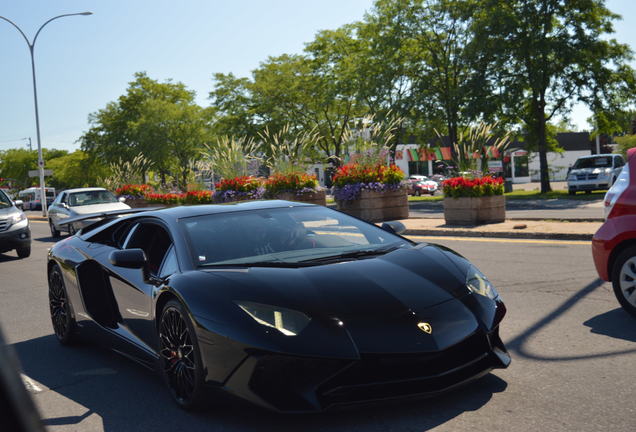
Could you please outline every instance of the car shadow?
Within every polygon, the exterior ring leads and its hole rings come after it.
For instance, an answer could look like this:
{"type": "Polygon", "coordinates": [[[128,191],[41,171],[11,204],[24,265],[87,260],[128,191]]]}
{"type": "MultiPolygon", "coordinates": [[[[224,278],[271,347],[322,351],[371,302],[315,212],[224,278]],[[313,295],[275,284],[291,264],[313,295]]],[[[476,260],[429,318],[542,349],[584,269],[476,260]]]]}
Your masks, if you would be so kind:
{"type": "Polygon", "coordinates": [[[0,263],[3,262],[8,262],[20,260],[20,258],[16,256],[10,255],[6,255],[9,253],[16,253],[12,251],[13,252],[8,252],[0,253],[0,263]]]}
{"type": "Polygon", "coordinates": [[[636,320],[626,311],[619,307],[615,309],[596,316],[582,323],[589,327],[592,333],[603,335],[632,342],[636,342],[636,320]]]}
{"type": "Polygon", "coordinates": [[[69,237],[69,235],[63,234],[59,237],[46,236],[35,238],[32,240],[36,241],[48,243],[55,243],[68,237],[69,237]]]}
{"type": "Polygon", "coordinates": [[[47,388],[42,391],[53,391],[79,404],[79,410],[66,416],[42,418],[44,426],[69,426],[74,429],[82,429],[81,421],[95,413],[101,418],[104,431],[151,430],[171,430],[206,431],[213,427],[220,430],[333,430],[340,431],[361,430],[368,431],[385,430],[388,423],[396,430],[427,430],[442,424],[467,411],[475,411],[487,404],[494,394],[505,390],[508,384],[496,375],[490,374],[455,391],[430,399],[415,399],[361,406],[318,414],[296,415],[283,415],[272,413],[224,396],[216,395],[202,411],[191,413],[178,409],[158,375],[104,348],[91,344],[69,347],[60,346],[53,334],[14,344],[25,374],[47,388]]]}

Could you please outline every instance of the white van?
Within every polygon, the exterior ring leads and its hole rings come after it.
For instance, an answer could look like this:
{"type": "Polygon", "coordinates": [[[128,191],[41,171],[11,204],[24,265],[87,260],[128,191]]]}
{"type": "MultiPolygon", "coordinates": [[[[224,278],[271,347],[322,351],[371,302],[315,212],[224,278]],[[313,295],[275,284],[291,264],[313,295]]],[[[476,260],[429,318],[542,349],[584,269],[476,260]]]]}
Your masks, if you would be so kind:
{"type": "MultiPolygon", "coordinates": [[[[31,187],[18,192],[18,199],[23,201],[23,210],[42,210],[41,195],[41,189],[38,187],[31,187]]],[[[49,187],[45,187],[46,194],[47,206],[51,204],[55,198],[55,188],[49,187]]]]}

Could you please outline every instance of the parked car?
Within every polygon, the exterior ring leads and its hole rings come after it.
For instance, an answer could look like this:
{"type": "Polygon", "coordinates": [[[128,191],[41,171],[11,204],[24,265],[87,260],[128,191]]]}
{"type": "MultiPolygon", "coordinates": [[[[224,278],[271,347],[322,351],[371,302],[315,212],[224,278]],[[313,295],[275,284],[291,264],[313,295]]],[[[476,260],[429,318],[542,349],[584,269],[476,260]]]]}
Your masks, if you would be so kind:
{"type": "Polygon", "coordinates": [[[596,269],[601,279],[612,282],[614,292],[619,302],[624,309],[636,317],[636,148],[628,150],[628,162],[623,168],[611,189],[607,192],[604,202],[606,220],[595,234],[592,241],[592,250],[596,269]]]}
{"type": "Polygon", "coordinates": [[[432,180],[424,180],[416,182],[411,185],[411,190],[408,192],[413,195],[419,196],[423,194],[428,194],[433,195],[439,188],[438,183],[432,180]]]}
{"type": "Polygon", "coordinates": [[[206,400],[205,386],[215,387],[269,409],[284,412],[311,412],[345,404],[411,396],[437,395],[510,364],[510,357],[499,335],[499,326],[507,309],[490,281],[465,258],[445,247],[415,243],[396,234],[405,228],[399,222],[385,223],[382,228],[325,207],[286,201],[254,201],[237,204],[188,206],[143,212],[143,208],[116,212],[51,248],[47,267],[51,318],[56,338],[65,345],[90,332],[91,341],[105,334],[117,350],[149,367],[159,369],[176,404],[189,409],[206,400]]]}
{"type": "Polygon", "coordinates": [[[613,185],[621,171],[625,163],[621,155],[615,154],[601,154],[597,155],[586,156],[578,158],[570,170],[567,177],[568,191],[569,195],[574,195],[578,191],[583,191],[590,194],[593,190],[607,190],[613,185]]]}
{"type": "Polygon", "coordinates": [[[30,256],[31,250],[31,234],[28,219],[19,206],[23,203],[19,200],[13,201],[6,195],[4,191],[0,190],[0,254],[15,249],[18,257],[23,258],[30,256]]]}
{"type": "Polygon", "coordinates": [[[118,199],[113,193],[103,188],[78,188],[61,191],[50,206],[48,211],[50,231],[53,237],[59,237],[61,231],[68,231],[71,235],[80,229],[96,221],[96,219],[83,220],[70,224],[62,223],[69,218],[74,218],[78,216],[110,211],[131,209],[124,203],[125,199],[123,197],[118,199]]]}

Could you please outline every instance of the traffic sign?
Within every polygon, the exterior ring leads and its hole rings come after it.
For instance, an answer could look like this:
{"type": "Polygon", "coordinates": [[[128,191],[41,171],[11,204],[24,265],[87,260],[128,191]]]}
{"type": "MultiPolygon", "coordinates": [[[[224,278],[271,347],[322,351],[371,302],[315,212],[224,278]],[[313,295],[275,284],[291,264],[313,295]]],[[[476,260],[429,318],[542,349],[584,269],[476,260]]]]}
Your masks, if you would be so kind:
{"type": "MultiPolygon", "coordinates": [[[[28,172],[28,176],[31,177],[39,177],[39,170],[29,170],[28,172]]],[[[44,172],[44,176],[49,176],[53,175],[53,170],[48,169],[44,169],[43,172],[44,172]]]]}

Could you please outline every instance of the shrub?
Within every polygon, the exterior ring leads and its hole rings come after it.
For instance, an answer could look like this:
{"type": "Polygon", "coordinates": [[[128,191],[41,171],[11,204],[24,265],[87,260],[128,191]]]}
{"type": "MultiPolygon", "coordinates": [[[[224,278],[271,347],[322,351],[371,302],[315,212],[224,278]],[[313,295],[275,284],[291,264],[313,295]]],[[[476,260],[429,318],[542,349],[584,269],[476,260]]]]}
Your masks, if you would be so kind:
{"type": "Polygon", "coordinates": [[[167,204],[173,204],[171,205],[181,204],[183,198],[184,198],[185,194],[169,193],[164,194],[158,193],[149,193],[145,195],[146,200],[150,203],[167,204]]]}
{"type": "Polygon", "coordinates": [[[352,201],[358,198],[362,190],[367,190],[380,192],[389,191],[394,191],[401,188],[404,175],[400,168],[395,165],[388,166],[380,164],[371,165],[365,164],[354,163],[339,167],[333,178],[334,190],[334,196],[337,201],[352,201]]]}
{"type": "Polygon", "coordinates": [[[443,181],[443,190],[446,197],[456,198],[465,197],[477,197],[499,195],[503,195],[504,191],[504,182],[502,178],[495,178],[489,176],[471,179],[464,177],[456,177],[443,181]]]}
{"type": "Polygon", "coordinates": [[[215,185],[216,191],[214,197],[216,202],[225,202],[245,200],[253,200],[262,198],[264,194],[264,188],[260,179],[249,176],[242,176],[229,179],[225,179],[215,185]]]}

